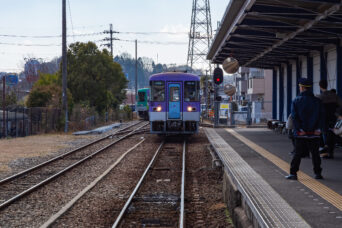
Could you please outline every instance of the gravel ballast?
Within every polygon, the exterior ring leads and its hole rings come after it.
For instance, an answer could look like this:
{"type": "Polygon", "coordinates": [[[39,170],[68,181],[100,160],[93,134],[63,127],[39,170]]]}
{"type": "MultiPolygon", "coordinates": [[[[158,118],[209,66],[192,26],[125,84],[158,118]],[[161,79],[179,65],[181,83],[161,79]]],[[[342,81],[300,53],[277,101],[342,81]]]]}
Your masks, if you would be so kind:
{"type": "Polygon", "coordinates": [[[73,169],[65,175],[59,178],[29,195],[21,200],[0,211],[0,227],[11,227],[15,226],[26,227],[37,227],[46,221],[51,215],[55,213],[72,198],[105,170],[123,153],[129,148],[135,145],[143,135],[136,135],[115,145],[103,153],[102,153],[81,165],[73,169]]]}

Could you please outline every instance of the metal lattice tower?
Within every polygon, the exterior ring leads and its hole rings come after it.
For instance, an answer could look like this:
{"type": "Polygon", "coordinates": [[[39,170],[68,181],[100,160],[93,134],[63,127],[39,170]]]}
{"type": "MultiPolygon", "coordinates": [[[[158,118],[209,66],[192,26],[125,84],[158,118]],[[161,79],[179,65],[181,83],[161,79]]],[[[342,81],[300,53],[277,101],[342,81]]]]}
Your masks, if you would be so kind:
{"type": "Polygon", "coordinates": [[[211,73],[211,69],[210,62],[206,58],[208,52],[211,44],[212,36],[212,25],[211,21],[210,0],[193,0],[192,12],[190,32],[189,37],[189,42],[187,62],[187,66],[193,69],[201,69],[204,73],[207,69],[211,73]]]}

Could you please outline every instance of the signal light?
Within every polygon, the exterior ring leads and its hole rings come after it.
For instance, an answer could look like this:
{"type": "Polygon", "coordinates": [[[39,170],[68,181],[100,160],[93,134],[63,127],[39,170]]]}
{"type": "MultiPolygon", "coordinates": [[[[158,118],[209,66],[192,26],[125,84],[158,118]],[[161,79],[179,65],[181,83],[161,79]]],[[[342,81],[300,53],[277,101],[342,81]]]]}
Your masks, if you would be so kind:
{"type": "Polygon", "coordinates": [[[218,85],[222,83],[223,81],[223,70],[221,68],[217,67],[218,68],[215,68],[213,77],[214,77],[213,79],[214,83],[218,85]]]}

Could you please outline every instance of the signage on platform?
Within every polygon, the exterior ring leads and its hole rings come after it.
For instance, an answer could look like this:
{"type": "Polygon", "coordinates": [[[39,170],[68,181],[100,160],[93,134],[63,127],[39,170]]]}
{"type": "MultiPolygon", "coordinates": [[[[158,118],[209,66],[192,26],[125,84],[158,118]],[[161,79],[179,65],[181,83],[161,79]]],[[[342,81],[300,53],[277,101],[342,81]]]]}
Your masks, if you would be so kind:
{"type": "Polygon", "coordinates": [[[18,76],[13,74],[9,75],[7,75],[5,76],[6,80],[6,84],[9,85],[17,85],[18,83],[18,76]]]}

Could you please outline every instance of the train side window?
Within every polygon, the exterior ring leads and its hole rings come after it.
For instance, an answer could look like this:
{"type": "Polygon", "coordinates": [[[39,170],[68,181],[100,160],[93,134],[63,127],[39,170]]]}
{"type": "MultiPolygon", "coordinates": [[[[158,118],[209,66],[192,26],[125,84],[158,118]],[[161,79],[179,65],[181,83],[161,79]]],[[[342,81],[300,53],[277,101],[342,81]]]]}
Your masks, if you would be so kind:
{"type": "Polygon", "coordinates": [[[187,102],[192,102],[199,101],[199,82],[197,81],[186,81],[184,84],[184,100],[187,102]]]}
{"type": "Polygon", "coordinates": [[[163,81],[152,81],[151,86],[151,97],[152,101],[160,102],[165,100],[165,82],[163,81]]]}
{"type": "Polygon", "coordinates": [[[171,102],[175,102],[180,101],[180,94],[179,87],[171,87],[170,90],[170,100],[171,102]]]}

